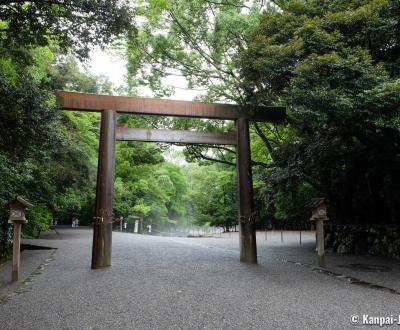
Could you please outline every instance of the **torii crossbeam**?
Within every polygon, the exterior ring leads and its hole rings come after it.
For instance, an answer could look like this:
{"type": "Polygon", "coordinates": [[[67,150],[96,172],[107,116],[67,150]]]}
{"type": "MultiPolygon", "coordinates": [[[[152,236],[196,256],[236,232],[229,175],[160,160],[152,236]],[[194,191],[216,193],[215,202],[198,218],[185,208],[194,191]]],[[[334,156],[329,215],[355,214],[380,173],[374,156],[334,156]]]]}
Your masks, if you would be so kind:
{"type": "Polygon", "coordinates": [[[101,112],[101,125],[99,149],[96,195],[96,208],[94,222],[92,257],[92,269],[107,267],[111,265],[111,253],[114,179],[115,171],[115,144],[117,140],[126,140],[191,144],[216,144],[236,145],[239,205],[239,219],[240,261],[253,263],[257,263],[257,257],[253,196],[250,148],[249,121],[282,123],[285,118],[285,109],[281,107],[258,107],[250,109],[244,109],[237,105],[156,99],[133,97],[100,95],[60,91],[56,93],[58,105],[64,110],[101,112]],[[123,113],[153,115],[217,119],[236,121],[236,131],[225,133],[137,129],[127,128],[116,125],[116,113],[123,113]]]}

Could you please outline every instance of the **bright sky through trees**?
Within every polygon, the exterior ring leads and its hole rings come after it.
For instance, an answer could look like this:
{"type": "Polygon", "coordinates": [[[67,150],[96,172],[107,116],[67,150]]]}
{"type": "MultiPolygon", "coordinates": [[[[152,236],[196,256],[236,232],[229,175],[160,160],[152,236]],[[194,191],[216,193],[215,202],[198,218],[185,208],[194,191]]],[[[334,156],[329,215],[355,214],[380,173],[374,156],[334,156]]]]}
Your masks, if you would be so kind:
{"type": "MultiPolygon", "coordinates": [[[[115,87],[126,85],[125,77],[126,73],[126,59],[117,52],[111,48],[104,50],[96,49],[92,52],[90,61],[86,67],[89,72],[94,75],[103,75],[109,78],[115,87]]],[[[186,80],[183,77],[171,76],[165,79],[166,83],[175,86],[175,94],[169,98],[180,100],[193,100],[200,92],[198,91],[191,90],[186,88],[187,84],[186,80]]],[[[139,87],[140,96],[152,96],[153,92],[148,88],[144,87],[139,87]]]]}

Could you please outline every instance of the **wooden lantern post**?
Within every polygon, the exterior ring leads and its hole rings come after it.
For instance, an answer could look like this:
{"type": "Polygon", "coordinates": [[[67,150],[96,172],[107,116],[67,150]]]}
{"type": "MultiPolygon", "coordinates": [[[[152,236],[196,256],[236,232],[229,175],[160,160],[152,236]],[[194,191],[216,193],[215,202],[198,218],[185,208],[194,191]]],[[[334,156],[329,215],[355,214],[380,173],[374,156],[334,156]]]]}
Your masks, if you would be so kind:
{"type": "Polygon", "coordinates": [[[25,216],[25,210],[34,206],[28,202],[18,195],[16,198],[7,204],[10,210],[10,215],[8,223],[13,224],[13,248],[12,271],[12,282],[17,282],[19,278],[20,254],[20,248],[21,226],[22,223],[27,223],[25,216]]]}
{"type": "Polygon", "coordinates": [[[324,221],[330,220],[327,216],[327,211],[328,203],[325,198],[315,198],[311,200],[308,206],[312,209],[312,215],[309,221],[315,221],[316,225],[317,252],[318,254],[318,267],[325,267],[325,260],[324,237],[324,221]]]}

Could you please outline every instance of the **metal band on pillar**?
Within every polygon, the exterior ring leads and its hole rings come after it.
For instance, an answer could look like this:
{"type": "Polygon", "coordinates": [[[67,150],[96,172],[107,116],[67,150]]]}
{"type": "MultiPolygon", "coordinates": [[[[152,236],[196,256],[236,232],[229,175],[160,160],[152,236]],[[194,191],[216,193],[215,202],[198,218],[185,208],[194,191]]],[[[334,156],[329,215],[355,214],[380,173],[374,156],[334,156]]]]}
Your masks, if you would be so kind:
{"type": "Polygon", "coordinates": [[[101,116],[101,125],[99,151],[97,181],[96,198],[96,209],[93,224],[93,230],[92,269],[111,266],[112,223],[114,179],[115,167],[115,143],[116,111],[104,110],[101,116]]]}
{"type": "Polygon", "coordinates": [[[239,228],[240,250],[240,261],[246,262],[257,263],[256,233],[255,230],[255,220],[253,214],[253,193],[252,178],[251,163],[250,148],[249,121],[245,118],[239,118],[236,123],[237,127],[237,171],[238,183],[239,205],[239,228]]]}

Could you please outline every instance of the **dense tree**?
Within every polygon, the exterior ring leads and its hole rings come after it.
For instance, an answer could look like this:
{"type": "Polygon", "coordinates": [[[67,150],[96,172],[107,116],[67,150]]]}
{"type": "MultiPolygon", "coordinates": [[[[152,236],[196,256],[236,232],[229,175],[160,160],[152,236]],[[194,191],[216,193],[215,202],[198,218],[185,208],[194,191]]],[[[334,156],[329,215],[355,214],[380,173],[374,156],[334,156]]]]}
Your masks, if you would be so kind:
{"type": "Polygon", "coordinates": [[[263,1],[238,1],[232,0],[220,2],[204,0],[193,0],[187,1],[176,0],[172,1],[140,1],[137,10],[137,14],[143,22],[138,30],[138,37],[133,42],[128,44],[128,62],[129,81],[134,88],[138,82],[148,85],[156,93],[160,95],[170,95],[174,89],[173,82],[169,87],[167,81],[162,79],[169,75],[178,77],[182,76],[187,80],[189,88],[197,89],[206,93],[205,99],[213,101],[217,100],[222,101],[239,102],[244,96],[238,85],[240,78],[236,69],[234,58],[237,53],[245,47],[245,36],[257,25],[263,1]]]}
{"type": "Polygon", "coordinates": [[[228,166],[215,164],[200,166],[191,164],[184,168],[188,179],[189,189],[188,199],[190,207],[193,223],[199,225],[204,225],[219,226],[223,227],[227,230],[237,223],[236,178],[234,170],[228,166]]]}
{"type": "Polygon", "coordinates": [[[113,86],[108,77],[101,75],[93,75],[81,70],[75,57],[69,55],[67,56],[58,56],[55,60],[55,64],[49,67],[49,73],[51,77],[49,83],[51,90],[60,90],[83,91],[87,93],[102,94],[114,94],[113,86]]]}
{"type": "Polygon", "coordinates": [[[96,45],[102,46],[110,43],[117,38],[123,36],[133,37],[135,31],[133,23],[134,15],[132,6],[126,0],[106,0],[96,1],[92,0],[70,1],[61,0],[57,1],[19,1],[5,0],[0,2],[0,44],[2,49],[11,49],[20,56],[21,61],[24,57],[20,55],[26,54],[27,49],[38,46],[47,46],[53,41],[64,51],[74,50],[80,58],[87,58],[91,46],[96,45]]]}
{"type": "MultiPolygon", "coordinates": [[[[74,115],[70,114],[60,114],[55,105],[54,88],[92,92],[101,91],[111,92],[109,82],[79,72],[77,64],[60,56],[61,52],[65,54],[72,51],[82,59],[86,57],[91,46],[96,45],[100,46],[124,35],[130,37],[134,34],[132,10],[125,1],[77,1],[73,2],[31,1],[0,1],[0,167],[2,171],[0,193],[0,201],[2,205],[17,194],[21,194],[38,206],[30,214],[30,220],[42,229],[48,225],[49,214],[67,219],[78,214],[90,220],[89,211],[93,202],[93,194],[98,128],[98,117],[91,114],[74,115]]],[[[1,208],[0,249],[0,259],[8,253],[10,233],[5,209],[1,208]]],[[[25,227],[25,234],[32,234],[34,228],[25,227]]]]}
{"type": "MultiPolygon", "coordinates": [[[[338,222],[394,222],[399,220],[399,153],[400,139],[398,127],[400,96],[399,64],[400,57],[399,2],[387,0],[353,1],[286,1],[280,10],[270,8],[265,12],[258,28],[249,40],[248,49],[242,53],[242,75],[245,79],[243,85],[250,103],[268,103],[288,106],[291,137],[271,153],[276,166],[266,173],[268,197],[272,202],[282,200],[279,196],[284,195],[286,204],[289,196],[307,185],[330,199],[332,218],[338,222]]],[[[286,213],[291,207],[285,206],[286,213]]]]}
{"type": "MultiPolygon", "coordinates": [[[[265,1],[241,1],[176,0],[172,1],[140,1],[136,9],[137,15],[142,23],[138,29],[138,34],[137,38],[128,43],[127,51],[128,67],[128,84],[134,93],[138,85],[146,85],[158,96],[171,96],[178,82],[186,81],[188,89],[198,91],[198,98],[207,101],[229,102],[245,105],[245,94],[240,84],[242,79],[237,68],[237,54],[246,47],[246,36],[257,26],[260,16],[260,10],[264,5],[265,1]]],[[[212,131],[232,129],[232,123],[214,120],[205,122],[197,119],[179,119],[168,122],[169,126],[181,129],[192,129],[212,131]]],[[[186,149],[186,153],[190,159],[205,160],[213,159],[218,160],[230,159],[233,150],[229,148],[220,148],[215,146],[199,147],[194,146],[186,149]]]]}
{"type": "MultiPolygon", "coordinates": [[[[129,142],[118,142],[116,153],[116,191],[114,211],[117,217],[122,216],[125,218],[131,215],[143,217],[147,222],[151,222],[155,225],[161,225],[169,222],[178,223],[183,221],[183,216],[186,215],[186,202],[185,198],[187,189],[187,183],[186,179],[181,172],[178,166],[165,161],[162,153],[165,147],[160,145],[151,143],[129,142]]],[[[137,126],[146,127],[148,124],[145,118],[138,116],[122,116],[120,119],[125,125],[133,127],[137,126]]]]}
{"type": "MultiPolygon", "coordinates": [[[[239,54],[247,48],[247,38],[260,22],[261,12],[265,5],[265,1],[227,1],[219,2],[203,0],[183,1],[177,0],[168,2],[142,1],[137,13],[142,23],[138,31],[138,37],[134,42],[128,43],[127,55],[128,61],[128,80],[133,93],[138,84],[149,86],[156,95],[163,96],[171,95],[175,79],[186,79],[188,88],[199,91],[198,98],[206,101],[233,102],[243,106],[244,110],[249,102],[246,96],[246,89],[239,71],[239,54]]],[[[254,170],[260,172],[275,165],[271,155],[286,139],[290,139],[292,133],[287,128],[264,124],[252,127],[252,154],[254,170]]],[[[186,159],[191,162],[196,161],[203,164],[214,162],[235,166],[235,149],[230,147],[202,146],[190,146],[185,149],[186,159]]],[[[233,123],[228,121],[184,119],[163,122],[161,124],[179,129],[192,129],[208,131],[226,131],[233,128],[233,123]]],[[[258,213],[266,223],[267,213],[270,218],[272,213],[263,212],[260,208],[265,207],[265,197],[260,193],[266,189],[256,190],[258,201],[258,213]]],[[[270,104],[264,101],[259,104],[270,104]]]]}

